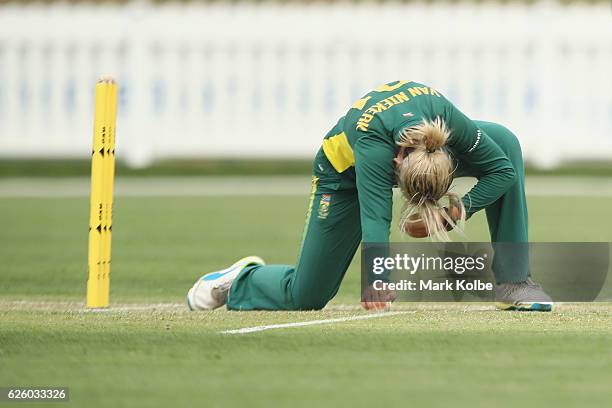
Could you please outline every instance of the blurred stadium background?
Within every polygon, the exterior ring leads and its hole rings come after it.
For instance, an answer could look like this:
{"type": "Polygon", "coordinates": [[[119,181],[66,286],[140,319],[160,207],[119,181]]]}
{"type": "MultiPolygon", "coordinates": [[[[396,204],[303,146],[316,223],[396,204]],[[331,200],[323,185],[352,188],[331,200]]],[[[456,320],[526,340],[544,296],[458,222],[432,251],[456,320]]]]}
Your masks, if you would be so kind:
{"type": "MultiPolygon", "coordinates": [[[[305,171],[324,134],[358,97],[381,83],[399,79],[417,80],[436,87],[471,117],[502,122],[519,134],[527,161],[542,170],[577,161],[609,163],[612,156],[612,24],[610,1],[274,1],[151,2],[142,0],[114,2],[0,1],[0,163],[4,175],[30,174],[43,160],[63,159],[64,166],[82,159],[81,174],[87,171],[91,140],[94,83],[102,73],[115,76],[121,86],[116,157],[132,169],[176,159],[300,159],[305,171]],[[15,159],[38,159],[23,167],[15,159]]],[[[49,166],[39,168],[43,176],[49,166]]]]}
{"type": "MultiPolygon", "coordinates": [[[[519,134],[532,174],[527,180],[531,241],[612,242],[612,167],[612,22],[610,1],[318,1],[110,2],[0,1],[0,386],[69,386],[72,406],[95,407],[211,406],[298,407],[403,405],[452,407],[607,406],[611,398],[611,303],[561,305],[553,314],[496,313],[492,305],[394,304],[403,314],[371,320],[263,332],[243,337],[220,336],[221,330],[360,315],[358,255],[332,303],[322,312],[188,313],[184,301],[186,291],[201,274],[224,267],[243,255],[258,254],[271,263],[295,263],[308,203],[310,161],[326,132],[358,97],[379,84],[398,79],[420,80],[440,90],[471,117],[502,122],[519,134]],[[114,211],[111,309],[99,313],[85,310],[89,194],[95,81],[103,74],[115,75],[121,87],[117,135],[118,175],[114,211]]],[[[466,236],[476,242],[490,239],[482,211],[467,222],[466,236]]],[[[393,227],[392,240],[403,239],[393,227]]]]}

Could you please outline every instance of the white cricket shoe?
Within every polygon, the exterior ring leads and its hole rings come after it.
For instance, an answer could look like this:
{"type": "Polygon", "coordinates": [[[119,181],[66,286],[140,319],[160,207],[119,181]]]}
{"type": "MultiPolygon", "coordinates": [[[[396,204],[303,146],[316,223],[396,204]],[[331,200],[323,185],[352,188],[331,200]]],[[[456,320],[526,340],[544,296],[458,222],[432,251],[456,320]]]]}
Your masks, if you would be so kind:
{"type": "Polygon", "coordinates": [[[265,262],[260,257],[254,256],[249,256],[239,260],[228,268],[203,275],[193,286],[189,291],[187,295],[187,305],[190,310],[212,310],[220,307],[226,304],[229,290],[233,281],[244,268],[253,265],[265,265],[265,262]]]}

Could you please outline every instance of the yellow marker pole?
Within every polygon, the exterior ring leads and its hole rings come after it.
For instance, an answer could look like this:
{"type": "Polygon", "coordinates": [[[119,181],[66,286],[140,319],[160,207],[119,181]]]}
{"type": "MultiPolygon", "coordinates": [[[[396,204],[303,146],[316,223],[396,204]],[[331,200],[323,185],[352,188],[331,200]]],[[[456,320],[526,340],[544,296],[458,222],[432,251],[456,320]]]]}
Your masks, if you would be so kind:
{"type": "Polygon", "coordinates": [[[95,308],[108,307],[109,303],[111,240],[112,214],[114,179],[114,150],[117,96],[117,86],[113,78],[104,77],[97,82],[95,90],[94,127],[92,159],[89,236],[88,259],[87,308],[95,308]]]}

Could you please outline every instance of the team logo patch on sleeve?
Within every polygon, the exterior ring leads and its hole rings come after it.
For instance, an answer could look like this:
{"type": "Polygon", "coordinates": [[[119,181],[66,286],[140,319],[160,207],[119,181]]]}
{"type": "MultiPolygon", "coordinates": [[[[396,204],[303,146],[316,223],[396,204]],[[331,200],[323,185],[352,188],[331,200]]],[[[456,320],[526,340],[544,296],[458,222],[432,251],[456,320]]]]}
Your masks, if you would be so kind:
{"type": "Polygon", "coordinates": [[[318,211],[318,218],[321,219],[325,219],[328,217],[331,200],[331,194],[323,194],[321,197],[319,204],[318,211]]]}
{"type": "Polygon", "coordinates": [[[473,145],[468,151],[468,153],[470,153],[476,149],[479,144],[481,140],[481,136],[482,134],[480,129],[477,129],[476,139],[473,145]]]}

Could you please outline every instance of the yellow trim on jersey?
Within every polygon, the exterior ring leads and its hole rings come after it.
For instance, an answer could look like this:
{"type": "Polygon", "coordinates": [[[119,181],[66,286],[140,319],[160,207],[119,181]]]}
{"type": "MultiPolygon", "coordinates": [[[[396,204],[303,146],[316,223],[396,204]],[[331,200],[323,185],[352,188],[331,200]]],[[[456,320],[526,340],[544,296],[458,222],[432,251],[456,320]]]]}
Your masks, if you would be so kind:
{"type": "Polygon", "coordinates": [[[309,203],[305,221],[305,226],[303,232],[299,251],[297,260],[295,265],[298,265],[302,252],[305,240],[309,227],[312,211],[313,206],[317,190],[319,177],[313,176],[312,179],[312,186],[311,193],[309,199],[309,203]]]}
{"type": "Polygon", "coordinates": [[[397,89],[410,81],[402,80],[401,80],[396,83],[397,84],[391,85],[384,84],[377,87],[374,91],[379,92],[389,92],[393,91],[397,89]]]}
{"type": "MultiPolygon", "coordinates": [[[[390,92],[395,90],[406,84],[411,81],[403,80],[399,80],[396,84],[392,85],[383,84],[374,89],[375,92],[390,92]]],[[[355,102],[351,107],[351,109],[355,109],[362,110],[366,104],[373,96],[367,96],[360,99],[355,102]]]]}
{"type": "Polygon", "coordinates": [[[323,140],[323,149],[326,156],[336,171],[340,173],[344,172],[347,169],[355,164],[355,160],[353,151],[344,132],[338,134],[323,140]]]}
{"type": "Polygon", "coordinates": [[[371,99],[371,96],[367,96],[367,97],[359,99],[353,104],[351,108],[361,110],[366,104],[369,99],[371,99]]]}

